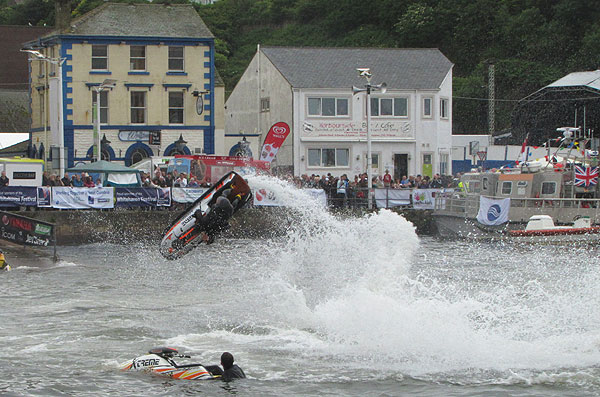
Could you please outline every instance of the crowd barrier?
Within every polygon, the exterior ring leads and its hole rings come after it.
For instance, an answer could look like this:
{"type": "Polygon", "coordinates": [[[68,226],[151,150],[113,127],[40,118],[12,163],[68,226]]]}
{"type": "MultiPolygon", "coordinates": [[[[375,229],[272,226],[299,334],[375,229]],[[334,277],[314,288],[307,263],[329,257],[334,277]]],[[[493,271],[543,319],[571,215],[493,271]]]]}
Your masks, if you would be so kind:
{"type": "MultiPolygon", "coordinates": [[[[153,208],[168,208],[178,203],[187,204],[195,201],[209,188],[150,188],[138,187],[134,188],[108,187],[87,188],[83,187],[26,187],[13,186],[0,188],[0,208],[27,207],[64,209],[104,209],[146,207],[153,208]]],[[[374,188],[374,204],[379,208],[408,207],[415,209],[433,209],[437,194],[455,191],[452,189],[406,189],[374,188]]],[[[325,206],[329,205],[337,207],[345,206],[354,207],[367,207],[368,189],[349,189],[346,194],[338,194],[336,189],[332,189],[329,193],[322,189],[314,189],[308,188],[302,190],[325,206]]],[[[267,189],[257,189],[254,193],[253,206],[285,206],[285,201],[274,192],[267,189]]]]}

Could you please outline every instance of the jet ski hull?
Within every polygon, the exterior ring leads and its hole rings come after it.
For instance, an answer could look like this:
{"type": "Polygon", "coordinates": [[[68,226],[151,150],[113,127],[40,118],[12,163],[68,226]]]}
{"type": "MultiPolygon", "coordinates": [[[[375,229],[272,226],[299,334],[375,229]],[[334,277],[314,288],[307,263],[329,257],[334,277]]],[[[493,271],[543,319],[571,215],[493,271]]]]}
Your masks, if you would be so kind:
{"type": "Polygon", "coordinates": [[[240,175],[234,172],[230,172],[209,189],[179,216],[166,231],[161,241],[159,249],[160,253],[167,259],[176,259],[186,254],[203,242],[200,236],[200,230],[193,230],[197,220],[194,215],[199,209],[204,215],[214,201],[227,189],[232,189],[232,195],[240,194],[241,198],[234,209],[234,213],[244,206],[252,197],[250,189],[248,185],[240,175]]]}

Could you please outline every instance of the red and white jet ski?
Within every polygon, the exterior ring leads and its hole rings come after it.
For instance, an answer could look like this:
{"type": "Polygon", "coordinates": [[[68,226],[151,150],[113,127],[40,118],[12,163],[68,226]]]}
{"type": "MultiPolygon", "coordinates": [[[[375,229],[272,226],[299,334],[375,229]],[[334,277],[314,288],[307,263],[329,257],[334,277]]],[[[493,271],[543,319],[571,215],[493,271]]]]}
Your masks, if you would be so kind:
{"type": "MultiPolygon", "coordinates": [[[[179,365],[173,360],[176,358],[190,358],[190,356],[182,355],[176,349],[167,347],[160,347],[149,350],[148,354],[137,357],[120,364],[120,371],[145,371],[154,374],[179,379],[195,380],[214,379],[219,378],[221,375],[215,375],[206,368],[214,367],[221,369],[216,366],[208,366],[206,367],[199,363],[179,365]]],[[[221,372],[212,370],[214,372],[221,372]]]]}

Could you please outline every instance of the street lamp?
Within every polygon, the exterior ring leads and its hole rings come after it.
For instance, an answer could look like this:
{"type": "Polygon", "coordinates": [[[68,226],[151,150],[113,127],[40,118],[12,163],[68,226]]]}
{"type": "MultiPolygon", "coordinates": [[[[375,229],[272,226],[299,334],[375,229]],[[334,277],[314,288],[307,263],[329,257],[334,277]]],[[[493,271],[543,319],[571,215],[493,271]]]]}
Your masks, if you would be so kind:
{"type": "Polygon", "coordinates": [[[96,147],[95,160],[98,161],[102,159],[101,150],[102,146],[100,136],[100,95],[102,91],[108,88],[113,89],[115,86],[117,81],[113,79],[105,79],[99,86],[95,86],[94,89],[96,93],[95,114],[94,137],[94,143],[96,147]]]}
{"type": "Polygon", "coordinates": [[[185,154],[184,148],[188,142],[183,139],[182,134],[180,134],[179,140],[175,141],[175,146],[178,153],[179,154],[185,154]]]}
{"type": "Polygon", "coordinates": [[[59,172],[60,178],[64,177],[64,113],[63,106],[64,102],[63,93],[63,83],[62,66],[66,59],[67,58],[51,58],[44,55],[38,51],[30,49],[22,49],[19,51],[28,53],[34,56],[35,58],[29,57],[29,61],[34,60],[38,60],[45,61],[58,66],[58,87],[59,107],[58,117],[59,163],[59,172]]]}
{"type": "Polygon", "coordinates": [[[367,130],[367,167],[368,189],[368,210],[372,209],[373,190],[372,187],[372,161],[371,138],[371,129],[370,125],[371,121],[371,98],[370,100],[371,91],[380,91],[381,93],[385,93],[387,89],[387,83],[382,83],[377,85],[371,84],[372,75],[369,68],[356,68],[360,76],[365,78],[367,82],[364,89],[353,86],[353,94],[356,94],[360,92],[366,92],[367,122],[366,126],[367,130]]]}

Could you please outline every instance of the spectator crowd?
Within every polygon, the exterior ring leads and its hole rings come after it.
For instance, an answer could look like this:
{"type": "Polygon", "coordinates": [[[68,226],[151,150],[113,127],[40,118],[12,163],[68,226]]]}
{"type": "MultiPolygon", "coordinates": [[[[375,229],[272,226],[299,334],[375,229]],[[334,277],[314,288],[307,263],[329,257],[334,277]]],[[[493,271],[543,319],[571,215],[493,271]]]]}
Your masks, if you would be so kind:
{"type": "MultiPolygon", "coordinates": [[[[330,203],[334,206],[343,206],[356,203],[360,204],[366,202],[368,194],[368,173],[355,174],[352,180],[345,173],[338,177],[328,173],[322,175],[314,174],[310,175],[304,174],[298,177],[291,174],[280,174],[279,177],[290,182],[299,188],[311,188],[324,190],[330,203]]],[[[417,175],[404,176],[394,179],[387,169],[383,175],[376,175],[372,177],[372,186],[376,188],[399,189],[429,189],[454,188],[458,186],[459,179],[448,175],[435,174],[433,177],[417,175]]],[[[168,172],[157,167],[153,173],[140,172],[140,179],[142,187],[157,188],[173,187],[206,188],[211,187],[210,178],[206,176],[202,178],[175,170],[168,172]]],[[[63,178],[44,171],[42,181],[43,186],[53,186],[92,187],[103,186],[102,181],[98,178],[94,181],[92,177],[86,172],[70,174],[66,171],[63,178]]],[[[0,187],[9,185],[9,180],[3,171],[0,180],[0,187]]]]}

